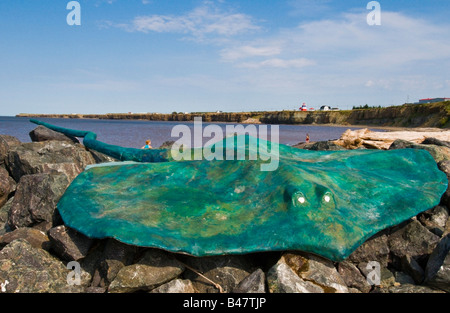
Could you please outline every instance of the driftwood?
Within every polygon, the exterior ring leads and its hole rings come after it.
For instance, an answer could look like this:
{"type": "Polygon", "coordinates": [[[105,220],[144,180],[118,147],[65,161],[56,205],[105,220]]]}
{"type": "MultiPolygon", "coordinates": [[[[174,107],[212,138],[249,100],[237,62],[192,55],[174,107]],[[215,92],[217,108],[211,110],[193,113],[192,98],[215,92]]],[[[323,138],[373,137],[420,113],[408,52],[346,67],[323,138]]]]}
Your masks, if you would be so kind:
{"type": "Polygon", "coordinates": [[[400,139],[420,144],[429,138],[434,138],[443,141],[450,141],[450,130],[442,131],[404,131],[382,132],[376,132],[365,129],[357,130],[353,131],[349,129],[337,140],[333,142],[347,149],[356,149],[362,147],[373,149],[388,149],[395,140],[400,139]]]}

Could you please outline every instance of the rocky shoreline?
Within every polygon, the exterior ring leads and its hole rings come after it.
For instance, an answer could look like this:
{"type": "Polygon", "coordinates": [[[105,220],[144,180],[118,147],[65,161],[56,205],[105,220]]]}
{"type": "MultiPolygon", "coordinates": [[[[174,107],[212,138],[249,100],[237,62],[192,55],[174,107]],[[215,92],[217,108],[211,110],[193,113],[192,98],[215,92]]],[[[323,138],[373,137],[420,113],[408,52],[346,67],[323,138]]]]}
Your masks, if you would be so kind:
{"type": "MultiPolygon", "coordinates": [[[[376,293],[450,293],[450,188],[445,192],[439,205],[401,224],[378,233],[361,246],[346,261],[335,263],[312,254],[296,251],[286,251],[197,258],[168,252],[156,249],[130,246],[111,239],[98,240],[89,238],[65,226],[56,208],[56,204],[70,183],[87,165],[115,161],[97,152],[88,150],[74,138],[69,138],[40,126],[30,133],[32,143],[22,143],[15,138],[7,135],[0,135],[0,293],[125,293],[136,292],[171,293],[376,293]],[[379,281],[375,279],[374,274],[380,273],[379,281]]],[[[450,143],[444,140],[427,138],[423,143],[411,142],[400,139],[393,142],[388,149],[411,148],[428,150],[435,159],[438,167],[450,177],[450,143]]],[[[346,148],[336,142],[300,143],[297,148],[313,150],[341,150],[346,148]]],[[[368,148],[363,145],[354,148],[368,148]]]]}

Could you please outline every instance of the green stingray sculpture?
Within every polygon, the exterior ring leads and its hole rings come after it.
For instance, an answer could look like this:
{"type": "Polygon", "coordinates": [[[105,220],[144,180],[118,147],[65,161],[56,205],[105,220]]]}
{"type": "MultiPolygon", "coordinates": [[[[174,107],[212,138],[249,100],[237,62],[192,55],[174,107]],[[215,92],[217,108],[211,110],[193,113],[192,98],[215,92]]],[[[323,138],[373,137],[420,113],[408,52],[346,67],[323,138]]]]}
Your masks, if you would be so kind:
{"type": "MultiPolygon", "coordinates": [[[[108,145],[97,141],[94,133],[71,130],[32,120],[36,123],[71,136],[84,137],[83,145],[127,162],[104,164],[89,167],[74,180],[58,203],[58,209],[66,225],[92,238],[112,237],[127,244],[165,249],[169,251],[201,256],[287,250],[300,250],[317,254],[334,261],[342,261],[370,237],[388,227],[393,226],[437,205],[448,184],[446,175],[438,169],[434,160],[427,151],[411,149],[385,151],[375,150],[332,151],[315,152],[279,145],[279,165],[276,171],[261,171],[262,160],[173,161],[170,150],[147,150],[131,149],[108,145]]],[[[269,146],[274,144],[245,135],[246,145],[242,148],[249,152],[263,144],[269,146]]],[[[225,140],[216,147],[227,145],[225,140]]]]}

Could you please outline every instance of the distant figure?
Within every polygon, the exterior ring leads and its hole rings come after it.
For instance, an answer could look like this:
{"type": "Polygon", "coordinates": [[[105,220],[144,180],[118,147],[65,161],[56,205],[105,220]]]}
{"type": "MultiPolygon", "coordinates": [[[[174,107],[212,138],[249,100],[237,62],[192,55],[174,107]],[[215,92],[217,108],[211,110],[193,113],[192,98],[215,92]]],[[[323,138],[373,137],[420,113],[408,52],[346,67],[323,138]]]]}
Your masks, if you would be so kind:
{"type": "Polygon", "coordinates": [[[151,140],[146,140],[146,145],[141,148],[142,149],[152,149],[151,142],[151,140]]]}
{"type": "Polygon", "coordinates": [[[308,133],[306,136],[306,143],[309,143],[310,141],[310,137],[308,133]]]}

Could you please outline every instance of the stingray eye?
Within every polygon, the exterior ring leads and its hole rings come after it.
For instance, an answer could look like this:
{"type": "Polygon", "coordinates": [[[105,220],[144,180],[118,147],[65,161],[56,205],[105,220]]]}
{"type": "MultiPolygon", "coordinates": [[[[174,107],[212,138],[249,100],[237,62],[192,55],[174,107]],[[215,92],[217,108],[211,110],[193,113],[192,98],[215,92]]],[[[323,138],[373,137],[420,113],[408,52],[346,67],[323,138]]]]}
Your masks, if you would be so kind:
{"type": "Polygon", "coordinates": [[[307,204],[307,199],[305,195],[301,192],[297,192],[293,195],[292,199],[293,205],[298,207],[305,206],[303,205],[307,204]]]}
{"type": "Polygon", "coordinates": [[[328,203],[330,203],[332,200],[332,194],[329,192],[327,192],[323,197],[323,202],[328,203]]]}

